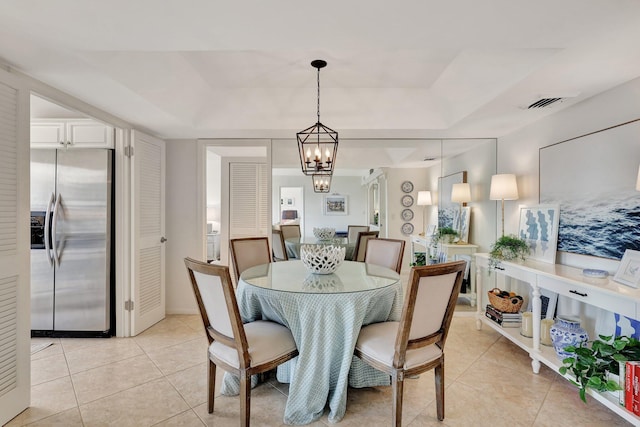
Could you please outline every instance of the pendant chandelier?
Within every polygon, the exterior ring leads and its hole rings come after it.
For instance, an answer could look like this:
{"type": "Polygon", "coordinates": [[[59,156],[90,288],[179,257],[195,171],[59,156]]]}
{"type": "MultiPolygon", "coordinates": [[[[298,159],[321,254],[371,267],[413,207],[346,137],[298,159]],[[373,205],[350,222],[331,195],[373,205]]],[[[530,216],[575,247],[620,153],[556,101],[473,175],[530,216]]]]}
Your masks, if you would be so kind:
{"type": "Polygon", "coordinates": [[[332,175],[322,174],[313,174],[312,176],[313,186],[314,192],[319,193],[328,193],[330,190],[332,175]]]}
{"type": "MultiPolygon", "coordinates": [[[[323,60],[315,60],[310,63],[317,71],[317,123],[312,126],[297,133],[297,139],[302,171],[305,175],[320,176],[328,177],[329,184],[334,170],[337,152],[338,140],[338,133],[335,131],[323,125],[320,121],[320,69],[325,67],[328,64],[323,60]]],[[[316,191],[316,180],[314,177],[314,191],[316,191]]],[[[329,192],[328,187],[327,190],[321,192],[329,192]]]]}

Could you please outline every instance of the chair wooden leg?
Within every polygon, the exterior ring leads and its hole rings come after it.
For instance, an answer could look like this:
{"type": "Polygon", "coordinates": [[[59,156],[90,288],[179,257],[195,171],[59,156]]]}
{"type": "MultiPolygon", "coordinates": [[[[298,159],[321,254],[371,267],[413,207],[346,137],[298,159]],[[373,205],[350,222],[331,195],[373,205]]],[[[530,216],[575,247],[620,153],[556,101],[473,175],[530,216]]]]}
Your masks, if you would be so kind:
{"type": "Polygon", "coordinates": [[[250,404],[251,382],[251,376],[241,371],[240,376],[240,409],[241,427],[249,427],[250,423],[250,404]]]}
{"type": "Polygon", "coordinates": [[[440,364],[434,368],[435,380],[436,401],[437,407],[437,417],[439,421],[444,420],[445,395],[444,384],[444,358],[442,358],[440,364]]]}
{"type": "Polygon", "coordinates": [[[216,365],[209,359],[208,370],[208,412],[213,414],[214,406],[215,383],[216,377],[216,365]]]}
{"type": "Polygon", "coordinates": [[[398,378],[403,378],[402,373],[399,377],[397,374],[392,376],[393,403],[392,426],[401,427],[402,421],[402,412],[403,390],[404,380],[398,378]]]}

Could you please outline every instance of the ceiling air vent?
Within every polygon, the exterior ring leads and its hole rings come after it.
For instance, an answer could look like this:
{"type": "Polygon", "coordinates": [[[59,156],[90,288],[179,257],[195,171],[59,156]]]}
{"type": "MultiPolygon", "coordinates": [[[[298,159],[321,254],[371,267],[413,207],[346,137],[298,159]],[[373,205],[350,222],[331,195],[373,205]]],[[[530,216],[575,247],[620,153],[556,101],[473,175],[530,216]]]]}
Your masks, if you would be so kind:
{"type": "Polygon", "coordinates": [[[558,97],[556,98],[543,98],[539,100],[528,105],[527,109],[542,108],[544,108],[550,106],[550,105],[563,100],[563,98],[558,97]]]}
{"type": "Polygon", "coordinates": [[[525,104],[521,105],[521,109],[540,109],[547,108],[561,104],[568,99],[577,97],[580,93],[566,93],[564,94],[553,94],[556,96],[543,95],[539,95],[531,101],[525,104]]]}

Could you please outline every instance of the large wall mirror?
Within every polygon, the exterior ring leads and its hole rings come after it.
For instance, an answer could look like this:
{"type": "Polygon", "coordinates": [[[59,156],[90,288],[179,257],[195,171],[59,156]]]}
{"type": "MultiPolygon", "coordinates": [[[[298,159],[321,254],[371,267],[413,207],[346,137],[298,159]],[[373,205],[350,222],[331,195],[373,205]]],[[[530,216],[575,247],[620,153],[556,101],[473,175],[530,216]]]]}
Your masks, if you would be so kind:
{"type": "Polygon", "coordinates": [[[496,173],[496,139],[341,139],[338,151],[335,174],[332,180],[330,195],[340,195],[346,198],[349,208],[340,215],[327,215],[322,205],[327,194],[314,193],[311,177],[302,175],[296,141],[292,139],[272,140],[272,225],[280,222],[282,193],[283,189],[293,187],[302,188],[304,195],[303,205],[295,206],[302,211],[297,214],[305,218],[302,234],[311,236],[313,227],[333,227],[340,231],[353,224],[366,224],[379,227],[381,236],[402,238],[401,228],[403,221],[401,217],[400,198],[403,193],[399,183],[408,180],[413,184],[413,190],[407,193],[417,200],[417,191],[430,190],[433,198],[433,206],[411,206],[415,233],[421,232],[425,223],[437,225],[438,183],[440,177],[466,170],[467,181],[471,188],[469,242],[479,245],[479,251],[487,251],[496,237],[496,202],[489,200],[489,185],[492,175],[496,173]]]}

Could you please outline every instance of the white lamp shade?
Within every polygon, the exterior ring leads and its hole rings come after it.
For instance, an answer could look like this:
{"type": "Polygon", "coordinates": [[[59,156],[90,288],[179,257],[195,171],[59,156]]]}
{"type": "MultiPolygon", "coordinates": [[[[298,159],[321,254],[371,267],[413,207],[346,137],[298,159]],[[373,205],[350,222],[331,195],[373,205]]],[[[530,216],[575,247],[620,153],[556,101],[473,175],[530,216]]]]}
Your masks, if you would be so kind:
{"type": "Polygon", "coordinates": [[[457,183],[452,185],[451,201],[458,203],[466,203],[471,201],[470,184],[466,183],[457,183]]]}
{"type": "Polygon", "coordinates": [[[432,205],[431,191],[419,191],[417,197],[417,205],[423,206],[428,205],[432,205]]]}
{"type": "Polygon", "coordinates": [[[514,174],[498,174],[492,176],[490,190],[490,200],[518,200],[518,193],[516,177],[514,174]]]}
{"type": "Polygon", "coordinates": [[[636,190],[639,191],[640,191],[640,168],[639,168],[637,180],[636,186],[636,190]]]}

